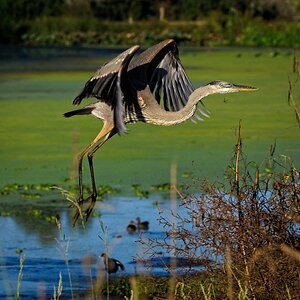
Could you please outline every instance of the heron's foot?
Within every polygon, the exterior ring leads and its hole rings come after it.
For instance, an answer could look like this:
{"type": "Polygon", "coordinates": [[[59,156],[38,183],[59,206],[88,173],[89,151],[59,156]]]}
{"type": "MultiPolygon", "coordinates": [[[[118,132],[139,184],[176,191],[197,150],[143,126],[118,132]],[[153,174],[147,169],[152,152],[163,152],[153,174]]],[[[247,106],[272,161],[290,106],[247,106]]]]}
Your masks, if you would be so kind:
{"type": "Polygon", "coordinates": [[[75,216],[74,214],[73,221],[73,225],[74,227],[76,223],[79,218],[79,217],[83,218],[83,215],[82,208],[84,200],[82,196],[80,196],[77,201],[73,203],[69,206],[77,208],[76,209],[75,216]]]}
{"type": "Polygon", "coordinates": [[[68,206],[71,208],[76,207],[82,207],[84,200],[82,196],[80,196],[75,202],[75,200],[71,202],[72,203],[68,206]]]}
{"type": "Polygon", "coordinates": [[[97,194],[93,193],[91,195],[84,200],[84,199],[80,197],[72,206],[77,208],[75,209],[77,209],[75,214],[73,218],[73,226],[75,225],[79,218],[80,217],[83,221],[84,217],[86,222],[87,221],[95,205],[96,200],[97,198],[97,194]],[[84,210],[82,208],[84,202],[89,202],[89,206],[84,210]]]}
{"type": "Polygon", "coordinates": [[[88,200],[90,201],[89,205],[85,211],[84,211],[86,219],[86,221],[87,221],[89,217],[92,212],[96,202],[97,196],[97,194],[93,193],[88,197],[87,201],[88,200]]]}

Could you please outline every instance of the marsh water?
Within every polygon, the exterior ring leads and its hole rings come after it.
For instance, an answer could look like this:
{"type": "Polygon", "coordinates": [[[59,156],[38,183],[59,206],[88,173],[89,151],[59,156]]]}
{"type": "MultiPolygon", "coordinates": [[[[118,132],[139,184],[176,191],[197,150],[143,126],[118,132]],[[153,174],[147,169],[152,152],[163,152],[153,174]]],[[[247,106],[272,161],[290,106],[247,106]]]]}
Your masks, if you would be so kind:
{"type": "Polygon", "coordinates": [[[20,293],[21,297],[30,299],[39,296],[49,298],[53,295],[53,288],[58,286],[59,274],[62,274],[64,296],[71,296],[71,292],[83,292],[89,288],[91,280],[99,276],[99,271],[105,274],[103,260],[100,255],[108,250],[110,256],[118,259],[125,265],[125,271],[119,272],[120,276],[128,274],[154,274],[158,275],[167,274],[167,268],[163,263],[163,253],[159,256],[150,260],[152,266],[146,268],[143,263],[137,263],[137,256],[143,253],[144,247],[138,241],[142,238],[145,242],[148,238],[161,240],[165,238],[164,228],[158,223],[159,212],[171,210],[171,204],[170,200],[158,197],[145,199],[116,196],[108,199],[98,204],[95,211],[101,212],[101,216],[90,218],[84,229],[80,224],[72,227],[72,214],[70,209],[59,210],[61,229],[54,222],[46,222],[42,219],[37,217],[28,218],[28,216],[0,217],[1,251],[0,255],[1,273],[0,286],[1,294],[0,298],[13,298],[17,290],[18,277],[20,270],[20,256],[24,257],[20,293]],[[129,222],[139,216],[149,222],[149,230],[129,234],[126,229],[129,222]],[[71,273],[71,282],[67,272],[71,273]]]}

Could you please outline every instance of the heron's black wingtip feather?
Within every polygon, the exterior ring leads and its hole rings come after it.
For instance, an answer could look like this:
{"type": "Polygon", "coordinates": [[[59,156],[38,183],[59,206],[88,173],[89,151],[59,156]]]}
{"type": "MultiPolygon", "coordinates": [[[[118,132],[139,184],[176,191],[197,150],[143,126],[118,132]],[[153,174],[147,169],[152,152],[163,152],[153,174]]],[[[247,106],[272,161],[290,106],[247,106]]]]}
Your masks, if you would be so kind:
{"type": "Polygon", "coordinates": [[[81,102],[83,98],[81,97],[80,96],[80,95],[76,97],[73,101],[73,105],[79,105],[81,102]]]}

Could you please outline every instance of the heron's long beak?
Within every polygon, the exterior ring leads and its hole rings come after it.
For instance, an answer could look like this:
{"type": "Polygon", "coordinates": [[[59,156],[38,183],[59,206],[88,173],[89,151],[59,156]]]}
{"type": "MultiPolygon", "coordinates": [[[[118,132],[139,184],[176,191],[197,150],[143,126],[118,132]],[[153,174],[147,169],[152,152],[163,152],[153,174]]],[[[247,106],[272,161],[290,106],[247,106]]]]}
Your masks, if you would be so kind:
{"type": "Polygon", "coordinates": [[[249,86],[240,85],[238,84],[234,84],[233,87],[235,89],[238,91],[252,91],[257,90],[257,88],[249,86]]]}

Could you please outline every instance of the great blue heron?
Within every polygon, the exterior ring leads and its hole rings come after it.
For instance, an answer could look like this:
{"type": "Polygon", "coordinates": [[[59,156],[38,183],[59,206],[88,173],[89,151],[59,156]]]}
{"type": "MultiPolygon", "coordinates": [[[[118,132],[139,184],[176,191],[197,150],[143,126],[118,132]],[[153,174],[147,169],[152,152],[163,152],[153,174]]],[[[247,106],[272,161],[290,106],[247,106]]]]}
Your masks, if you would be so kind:
{"type": "MultiPolygon", "coordinates": [[[[213,81],[204,86],[194,89],[178,57],[178,49],[174,40],[170,39],[153,46],[138,55],[136,59],[131,59],[140,47],[136,45],[128,49],[100,68],[86,83],[82,91],[73,101],[73,105],[79,105],[84,98],[95,97],[97,101],[82,108],[64,113],[65,118],[75,115],[87,115],[92,114],[103,121],[103,127],[93,141],[83,150],[78,159],[79,195],[78,203],[80,207],[84,201],[82,179],[82,160],[86,154],[88,158],[92,187],[92,194],[86,199],[91,201],[85,212],[87,219],[92,212],[97,196],[97,192],[93,167],[93,155],[105,142],[117,133],[122,134],[126,132],[125,124],[129,123],[142,122],[167,126],[178,124],[183,122],[194,116],[200,118],[197,114],[197,105],[201,105],[198,110],[203,117],[208,115],[202,100],[207,95],[255,90],[256,88],[219,81],[213,81]]],[[[78,210],[74,217],[74,224],[80,215],[78,210]]]]}
{"type": "Polygon", "coordinates": [[[116,273],[120,267],[123,272],[125,269],[124,265],[118,260],[117,260],[113,258],[107,257],[109,256],[105,253],[102,253],[101,256],[102,257],[104,258],[105,269],[109,274],[114,273],[116,273]]]}

